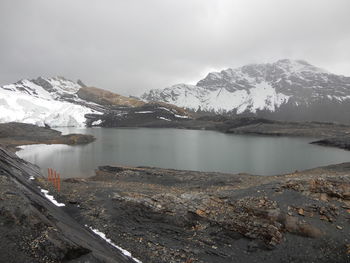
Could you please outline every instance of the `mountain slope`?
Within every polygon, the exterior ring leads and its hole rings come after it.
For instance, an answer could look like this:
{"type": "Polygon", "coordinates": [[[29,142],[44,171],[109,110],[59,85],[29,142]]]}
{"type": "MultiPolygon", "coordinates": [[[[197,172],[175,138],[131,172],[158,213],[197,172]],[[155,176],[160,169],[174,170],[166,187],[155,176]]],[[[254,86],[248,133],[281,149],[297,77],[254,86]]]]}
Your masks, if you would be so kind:
{"type": "Polygon", "coordinates": [[[52,127],[67,126],[83,126],[85,122],[85,114],[98,112],[88,107],[84,106],[78,104],[79,100],[75,94],[80,88],[80,85],[60,77],[56,78],[39,78],[35,80],[22,80],[14,84],[7,85],[0,87],[0,122],[23,122],[43,126],[47,125],[52,127]],[[68,102],[67,99],[75,98],[76,103],[68,102]]]}
{"type": "Polygon", "coordinates": [[[125,106],[130,107],[141,106],[145,104],[143,101],[133,98],[126,97],[112,92],[94,87],[82,87],[78,90],[77,94],[79,98],[89,101],[94,102],[101,105],[113,106],[125,106]]]}
{"type": "MultiPolygon", "coordinates": [[[[234,69],[228,69],[210,73],[195,85],[178,84],[164,89],[156,89],[143,94],[141,98],[146,101],[158,101],[170,103],[193,110],[209,111],[219,113],[262,115],[273,118],[282,119],[304,120],[303,118],[308,115],[307,120],[321,120],[334,121],[328,117],[312,116],[316,114],[321,106],[331,112],[332,118],[350,110],[350,77],[338,76],[316,67],[304,61],[283,59],[273,63],[249,65],[234,69]]],[[[346,117],[338,116],[335,121],[349,121],[346,117]]]]}

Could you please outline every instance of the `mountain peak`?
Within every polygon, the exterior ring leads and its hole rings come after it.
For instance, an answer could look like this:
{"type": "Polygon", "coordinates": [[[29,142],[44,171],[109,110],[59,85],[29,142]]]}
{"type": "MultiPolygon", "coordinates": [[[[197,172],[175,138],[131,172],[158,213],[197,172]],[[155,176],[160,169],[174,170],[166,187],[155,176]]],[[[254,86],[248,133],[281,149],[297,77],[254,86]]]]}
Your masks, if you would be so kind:
{"type": "Polygon", "coordinates": [[[271,65],[277,66],[289,71],[291,73],[296,73],[306,71],[318,73],[329,73],[329,72],[323,69],[317,67],[304,60],[303,60],[282,59],[281,59],[271,65]]]}
{"type": "Polygon", "coordinates": [[[317,107],[326,103],[342,109],[339,105],[350,105],[350,78],[329,73],[303,60],[281,59],[271,63],[251,64],[236,68],[230,68],[217,72],[209,72],[206,77],[198,82],[195,86],[191,85],[175,85],[169,88],[154,90],[144,94],[142,97],[145,101],[160,101],[173,104],[182,107],[194,110],[201,109],[201,111],[228,112],[239,114],[243,113],[256,114],[263,112],[267,113],[286,111],[292,109],[297,113],[303,107],[308,110],[313,109],[317,112],[317,107]]]}

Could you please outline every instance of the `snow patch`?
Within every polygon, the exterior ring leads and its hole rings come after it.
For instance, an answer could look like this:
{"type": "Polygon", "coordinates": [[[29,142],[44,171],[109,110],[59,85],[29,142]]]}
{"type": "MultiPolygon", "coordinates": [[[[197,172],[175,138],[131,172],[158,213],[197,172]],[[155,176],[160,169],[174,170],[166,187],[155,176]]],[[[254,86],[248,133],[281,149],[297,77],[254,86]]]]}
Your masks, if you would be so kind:
{"type": "Polygon", "coordinates": [[[169,109],[164,107],[158,107],[158,109],[161,109],[172,113],[173,112],[169,109]]]}
{"type": "Polygon", "coordinates": [[[167,121],[171,121],[172,120],[162,117],[156,117],[159,119],[167,121]]]}
{"type": "Polygon", "coordinates": [[[140,114],[154,113],[153,111],[137,111],[139,112],[134,112],[140,114]]]}
{"type": "Polygon", "coordinates": [[[66,205],[63,203],[59,203],[55,200],[53,196],[48,194],[49,191],[47,190],[41,189],[41,192],[45,194],[43,195],[55,205],[59,207],[62,207],[66,205]]]}
{"type": "Polygon", "coordinates": [[[98,230],[91,227],[88,227],[86,224],[85,226],[87,227],[93,232],[97,235],[99,236],[114,247],[116,248],[126,256],[132,259],[136,262],[138,263],[142,263],[141,261],[134,257],[132,255],[130,252],[120,247],[113,243],[111,239],[107,238],[106,235],[102,232],[98,230]]]}
{"type": "Polygon", "coordinates": [[[188,116],[184,116],[176,114],[174,114],[175,117],[180,118],[188,119],[190,117],[188,116]]]}
{"type": "Polygon", "coordinates": [[[102,122],[102,120],[97,120],[91,123],[93,124],[90,125],[95,126],[100,125],[102,122]]]}

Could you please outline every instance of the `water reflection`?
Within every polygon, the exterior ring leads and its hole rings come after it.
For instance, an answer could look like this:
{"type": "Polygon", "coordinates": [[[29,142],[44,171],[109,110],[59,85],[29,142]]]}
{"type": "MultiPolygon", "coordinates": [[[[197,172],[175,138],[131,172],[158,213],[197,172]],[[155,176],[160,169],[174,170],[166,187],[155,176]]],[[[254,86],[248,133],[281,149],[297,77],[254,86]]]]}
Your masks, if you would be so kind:
{"type": "Polygon", "coordinates": [[[307,144],[311,139],[299,138],[232,135],[209,131],[184,130],[174,129],[134,129],[90,128],[68,128],[60,130],[66,133],[82,133],[94,135],[98,140],[90,144],[81,146],[51,145],[38,145],[28,146],[18,153],[19,156],[44,168],[50,167],[60,171],[63,177],[78,177],[91,176],[99,165],[112,165],[151,166],[167,168],[236,173],[241,172],[263,175],[286,173],[298,170],[336,163],[350,161],[350,152],[338,149],[307,144]]]}

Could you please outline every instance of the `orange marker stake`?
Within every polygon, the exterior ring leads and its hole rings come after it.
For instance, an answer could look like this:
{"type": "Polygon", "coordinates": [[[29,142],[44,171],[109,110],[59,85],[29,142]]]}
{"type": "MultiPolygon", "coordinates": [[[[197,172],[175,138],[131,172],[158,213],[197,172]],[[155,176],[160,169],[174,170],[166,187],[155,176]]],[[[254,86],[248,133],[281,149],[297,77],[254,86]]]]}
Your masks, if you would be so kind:
{"type": "Polygon", "coordinates": [[[54,187],[57,188],[57,174],[55,170],[54,173],[54,187]]]}
{"type": "Polygon", "coordinates": [[[48,181],[50,181],[50,168],[48,168],[48,181]]]}
{"type": "Polygon", "coordinates": [[[60,191],[60,175],[58,172],[58,182],[57,189],[59,193],[60,191]]]}
{"type": "Polygon", "coordinates": [[[50,182],[53,183],[53,178],[54,180],[53,175],[53,170],[54,169],[50,168],[50,182]]]}
{"type": "Polygon", "coordinates": [[[51,167],[51,183],[54,183],[54,171],[51,167]]]}

